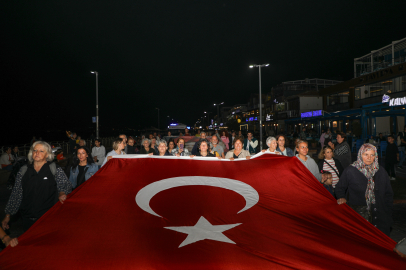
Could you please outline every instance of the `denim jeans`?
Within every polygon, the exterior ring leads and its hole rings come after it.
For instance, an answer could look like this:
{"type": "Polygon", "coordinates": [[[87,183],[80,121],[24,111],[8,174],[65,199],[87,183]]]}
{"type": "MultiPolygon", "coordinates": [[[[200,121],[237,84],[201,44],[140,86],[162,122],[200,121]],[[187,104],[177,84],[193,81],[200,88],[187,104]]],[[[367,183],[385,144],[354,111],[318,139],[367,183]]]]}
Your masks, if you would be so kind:
{"type": "Polygon", "coordinates": [[[399,155],[402,154],[402,156],[399,162],[398,166],[402,166],[402,165],[406,158],[405,151],[405,147],[403,146],[401,147],[399,147],[399,155]]]}

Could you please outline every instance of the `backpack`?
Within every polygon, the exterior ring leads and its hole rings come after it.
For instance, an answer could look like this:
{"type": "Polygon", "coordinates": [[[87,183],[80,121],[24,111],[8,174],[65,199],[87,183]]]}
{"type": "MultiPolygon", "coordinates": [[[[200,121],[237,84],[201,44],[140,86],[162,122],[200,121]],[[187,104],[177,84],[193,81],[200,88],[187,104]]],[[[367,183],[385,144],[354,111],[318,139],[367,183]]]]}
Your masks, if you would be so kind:
{"type": "MultiPolygon", "coordinates": [[[[57,168],[55,163],[54,162],[50,164],[49,165],[50,169],[53,176],[57,175],[56,174],[56,172],[57,168]]],[[[22,175],[22,178],[26,172],[28,168],[27,165],[23,165],[25,166],[22,166],[20,170],[22,175]]]]}

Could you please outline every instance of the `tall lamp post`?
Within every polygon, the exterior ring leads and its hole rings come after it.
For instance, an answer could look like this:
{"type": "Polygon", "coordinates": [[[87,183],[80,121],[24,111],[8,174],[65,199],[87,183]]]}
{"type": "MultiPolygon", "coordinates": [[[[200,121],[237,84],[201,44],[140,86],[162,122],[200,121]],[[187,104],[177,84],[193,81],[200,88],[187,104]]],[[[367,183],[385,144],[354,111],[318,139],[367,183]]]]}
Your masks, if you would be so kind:
{"type": "Polygon", "coordinates": [[[160,121],[159,116],[159,108],[154,108],[158,110],[158,131],[160,128],[159,129],[160,124],[159,121],[160,123],[159,119],[160,121]]]}
{"type": "Polygon", "coordinates": [[[98,72],[96,71],[91,71],[91,73],[96,75],[96,138],[99,138],[99,116],[98,99],[98,72]]]}
{"type": "Polygon", "coordinates": [[[249,68],[259,67],[259,98],[260,116],[259,124],[260,128],[260,152],[262,149],[262,113],[262,104],[261,87],[261,68],[263,67],[267,67],[270,65],[268,64],[264,64],[260,65],[250,65],[249,68]]]}
{"type": "Polygon", "coordinates": [[[220,116],[219,115],[219,106],[224,104],[224,102],[222,102],[220,103],[214,104],[214,106],[217,106],[217,120],[218,120],[220,116]]]}
{"type": "Polygon", "coordinates": [[[206,112],[206,111],[203,113],[207,114],[208,120],[208,126],[210,126],[210,117],[209,117],[211,112],[206,112]]]}

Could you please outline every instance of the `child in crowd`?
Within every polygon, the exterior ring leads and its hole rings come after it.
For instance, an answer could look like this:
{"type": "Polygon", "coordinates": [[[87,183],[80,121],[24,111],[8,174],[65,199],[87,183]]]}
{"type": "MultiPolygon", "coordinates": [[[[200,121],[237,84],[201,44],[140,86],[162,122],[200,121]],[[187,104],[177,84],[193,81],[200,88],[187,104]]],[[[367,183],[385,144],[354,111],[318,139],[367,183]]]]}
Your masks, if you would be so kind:
{"type": "Polygon", "coordinates": [[[385,169],[387,172],[390,178],[390,180],[395,180],[395,166],[398,161],[399,163],[399,154],[398,147],[394,142],[394,136],[390,134],[387,138],[388,143],[386,151],[385,164],[385,169]]]}
{"type": "Polygon", "coordinates": [[[334,198],[335,198],[335,194],[334,189],[332,185],[333,179],[331,172],[325,171],[323,171],[322,176],[322,180],[321,182],[326,189],[331,193],[334,198]]]}
{"type": "Polygon", "coordinates": [[[58,150],[55,154],[56,154],[56,159],[59,161],[66,159],[65,158],[63,155],[63,151],[62,150],[58,150]]]}

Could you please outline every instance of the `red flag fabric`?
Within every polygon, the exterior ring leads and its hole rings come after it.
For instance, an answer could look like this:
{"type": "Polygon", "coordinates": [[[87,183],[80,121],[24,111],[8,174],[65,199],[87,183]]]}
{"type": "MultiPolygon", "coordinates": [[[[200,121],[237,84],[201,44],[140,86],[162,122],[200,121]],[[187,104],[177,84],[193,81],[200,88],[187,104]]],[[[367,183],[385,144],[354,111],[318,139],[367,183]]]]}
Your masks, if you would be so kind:
{"type": "Polygon", "coordinates": [[[339,205],[330,194],[297,159],[269,154],[263,154],[250,160],[230,161],[204,158],[176,157],[161,158],[157,157],[133,156],[112,159],[92,177],[70,194],[63,205],[59,202],[19,238],[19,245],[13,248],[8,247],[0,255],[1,269],[238,269],[406,269],[406,261],[392,251],[396,243],[365,220],[346,205],[339,205]]]}

